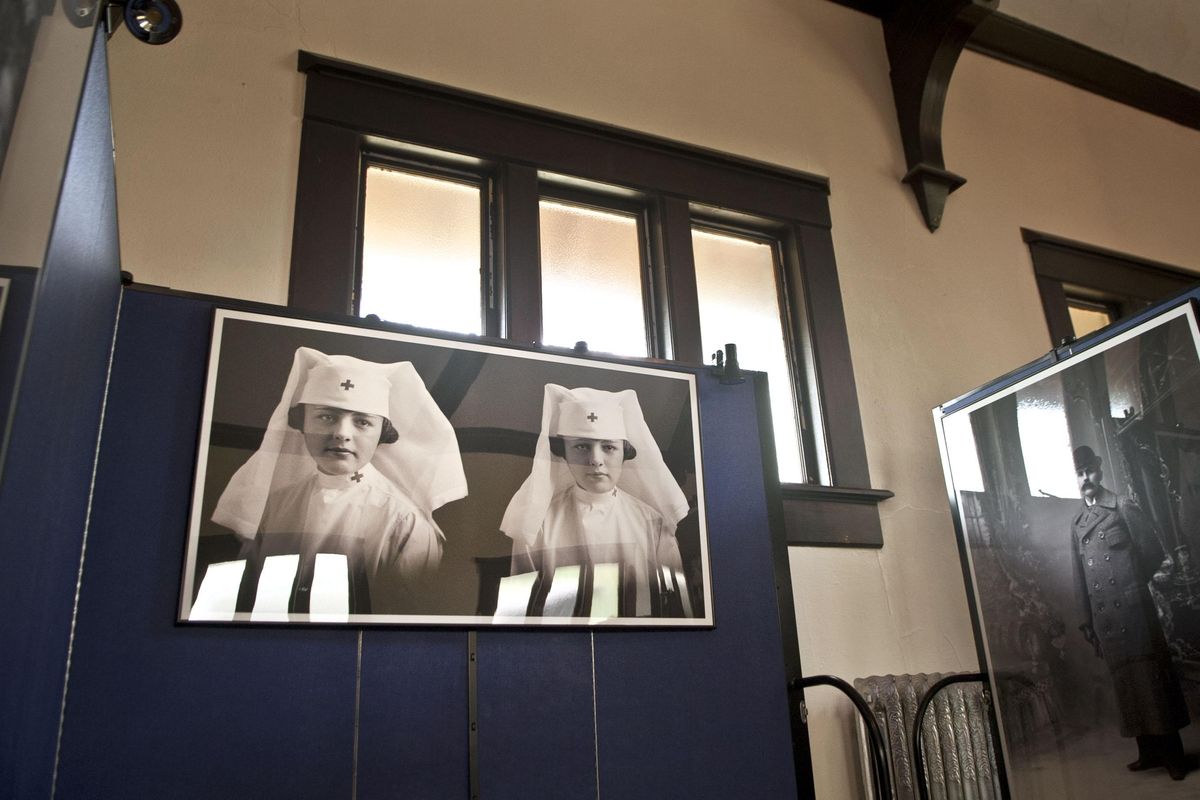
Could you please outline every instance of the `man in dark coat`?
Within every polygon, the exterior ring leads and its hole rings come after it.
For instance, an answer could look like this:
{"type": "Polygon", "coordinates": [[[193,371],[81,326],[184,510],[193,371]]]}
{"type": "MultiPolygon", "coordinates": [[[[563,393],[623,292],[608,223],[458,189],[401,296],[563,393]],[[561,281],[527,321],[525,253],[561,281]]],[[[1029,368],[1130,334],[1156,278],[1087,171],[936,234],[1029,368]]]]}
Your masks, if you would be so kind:
{"type": "Polygon", "coordinates": [[[1083,505],[1072,521],[1071,532],[1077,586],[1084,622],[1078,627],[1111,673],[1121,719],[1120,732],[1123,737],[1137,737],[1139,758],[1127,766],[1134,771],[1164,766],[1174,780],[1183,780],[1188,768],[1178,730],[1188,724],[1188,713],[1147,585],[1162,554],[1153,553],[1158,544],[1148,519],[1137,506],[1102,486],[1101,459],[1087,445],[1074,449],[1074,462],[1083,505]]]}

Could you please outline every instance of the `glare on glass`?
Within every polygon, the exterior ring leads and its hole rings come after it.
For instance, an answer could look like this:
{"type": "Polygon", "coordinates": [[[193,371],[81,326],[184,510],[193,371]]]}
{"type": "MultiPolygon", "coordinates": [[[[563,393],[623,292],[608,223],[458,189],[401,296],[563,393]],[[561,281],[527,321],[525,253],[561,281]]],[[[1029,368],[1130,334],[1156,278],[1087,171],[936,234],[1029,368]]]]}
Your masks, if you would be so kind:
{"type": "Polygon", "coordinates": [[[578,341],[586,341],[590,350],[639,357],[648,356],[646,336],[637,216],[630,214],[589,208],[552,200],[541,200],[540,205],[540,230],[543,340],[547,345],[572,346],[578,341]]]}
{"type": "Polygon", "coordinates": [[[364,214],[362,272],[359,314],[376,314],[384,320],[455,332],[482,333],[481,252],[481,189],[478,185],[374,166],[367,169],[364,214]]]}
{"type": "Polygon", "coordinates": [[[772,415],[780,479],[784,482],[804,482],[805,476],[801,453],[795,401],[779,304],[775,250],[771,245],[737,236],[693,228],[692,238],[703,349],[708,355],[730,343],[737,343],[740,363],[745,368],[767,372],[769,377],[772,415]]]}
{"type": "Polygon", "coordinates": [[[189,616],[190,620],[232,621],[236,610],[236,601],[246,564],[245,559],[228,562],[214,563],[208,567],[189,616]]]}
{"type": "Polygon", "coordinates": [[[590,610],[590,615],[592,620],[616,618],[619,612],[620,578],[620,565],[615,563],[602,563],[594,565],[593,586],[590,610]]]}
{"type": "Polygon", "coordinates": [[[1020,444],[1031,496],[1075,498],[1078,492],[1072,455],[1072,446],[1061,379],[1054,378],[1036,383],[1017,391],[1016,397],[1020,444]]]}

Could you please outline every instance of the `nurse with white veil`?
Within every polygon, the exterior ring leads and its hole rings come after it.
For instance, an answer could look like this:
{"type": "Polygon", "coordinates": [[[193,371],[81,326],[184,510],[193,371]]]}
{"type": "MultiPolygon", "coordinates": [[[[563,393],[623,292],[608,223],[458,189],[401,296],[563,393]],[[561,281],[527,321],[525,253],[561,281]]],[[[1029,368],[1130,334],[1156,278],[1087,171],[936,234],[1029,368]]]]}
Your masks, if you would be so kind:
{"type": "Polygon", "coordinates": [[[540,572],[550,577],[559,566],[617,564],[621,569],[625,616],[651,616],[662,612],[655,606],[665,591],[676,591],[675,578],[682,580],[683,571],[675,528],[689,511],[687,499],[667,467],[646,423],[635,390],[612,392],[583,387],[572,389],[548,383],[544,391],[543,414],[531,473],[511,500],[500,528],[513,541],[512,574],[540,572]]]}
{"type": "Polygon", "coordinates": [[[237,599],[237,611],[303,614],[328,601],[352,614],[404,612],[417,599],[420,586],[440,564],[445,536],[431,515],[435,509],[468,493],[455,433],[410,362],[378,363],[303,347],[297,349],[287,383],[269,422],[260,447],[234,475],[219,499],[212,520],[236,533],[244,542],[242,554],[247,563],[237,599]],[[283,598],[270,599],[265,575],[288,590],[283,598]]]}

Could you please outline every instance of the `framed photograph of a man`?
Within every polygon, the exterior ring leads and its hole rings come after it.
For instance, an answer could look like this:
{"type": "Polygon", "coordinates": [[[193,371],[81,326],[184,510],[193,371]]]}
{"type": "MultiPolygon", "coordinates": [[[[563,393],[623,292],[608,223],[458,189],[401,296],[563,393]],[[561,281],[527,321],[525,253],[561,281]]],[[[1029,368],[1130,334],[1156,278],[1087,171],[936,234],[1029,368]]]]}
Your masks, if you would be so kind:
{"type": "Polygon", "coordinates": [[[707,627],[713,625],[695,377],[692,372],[485,344],[469,339],[438,338],[219,309],[215,316],[178,618],[183,622],[707,627]]]}
{"type": "Polygon", "coordinates": [[[934,411],[974,614],[981,661],[990,680],[1011,795],[1022,798],[1183,797],[1198,792],[1197,756],[1200,748],[1200,640],[1200,424],[1200,334],[1192,296],[1180,298],[1153,313],[1081,341],[934,411]]]}

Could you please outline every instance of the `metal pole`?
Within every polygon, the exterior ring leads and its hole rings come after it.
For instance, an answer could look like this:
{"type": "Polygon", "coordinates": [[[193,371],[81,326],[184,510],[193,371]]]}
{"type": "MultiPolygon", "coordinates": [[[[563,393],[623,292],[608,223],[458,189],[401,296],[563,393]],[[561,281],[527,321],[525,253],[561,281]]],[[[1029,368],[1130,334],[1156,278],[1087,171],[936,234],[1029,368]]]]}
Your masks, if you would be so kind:
{"type": "Polygon", "coordinates": [[[987,680],[982,673],[962,673],[947,676],[938,681],[929,688],[922,697],[916,708],[911,739],[913,750],[912,756],[914,768],[914,780],[917,786],[920,800],[928,800],[929,796],[925,778],[923,758],[923,728],[922,723],[928,707],[937,693],[947,686],[955,683],[980,682],[987,680]]]}
{"type": "Polygon", "coordinates": [[[839,689],[852,701],[865,722],[872,753],[871,765],[875,795],[882,800],[892,800],[892,793],[887,745],[874,714],[860,693],[844,680],[831,675],[818,675],[801,679],[797,684],[802,688],[818,685],[826,685],[839,689]]]}

